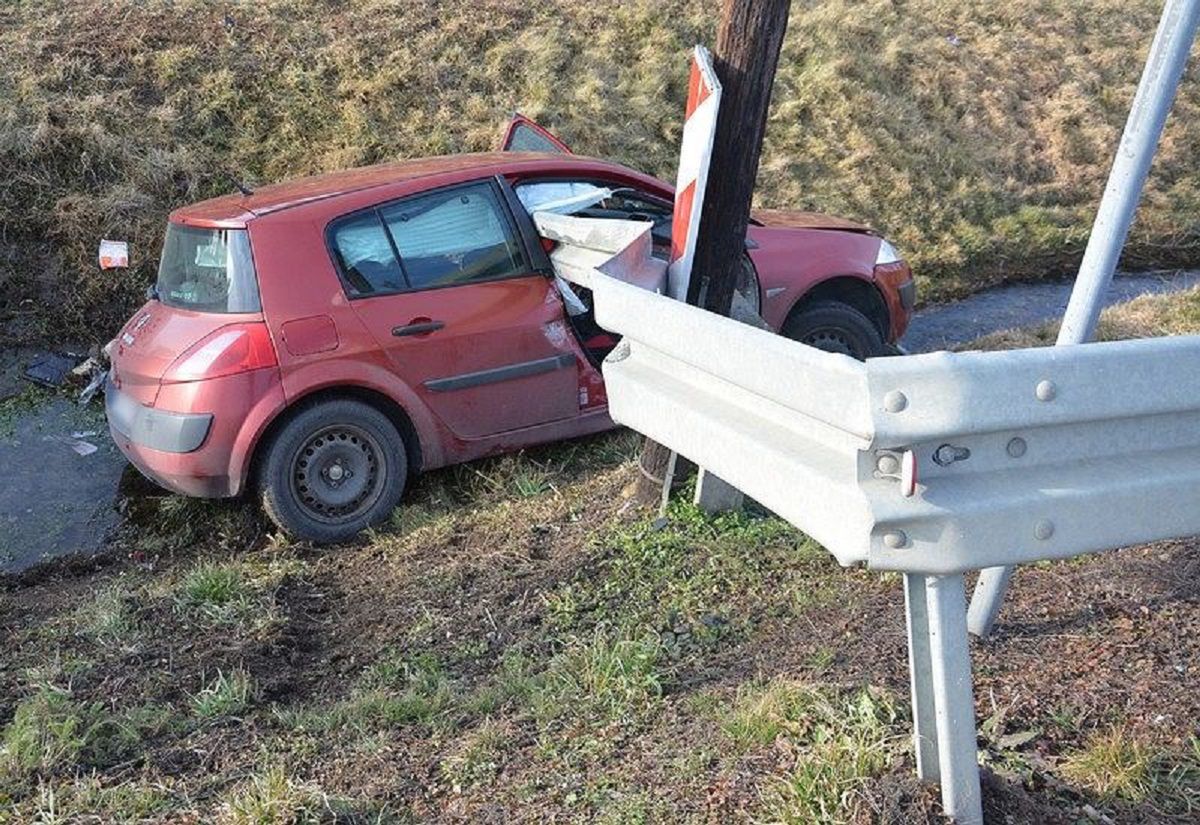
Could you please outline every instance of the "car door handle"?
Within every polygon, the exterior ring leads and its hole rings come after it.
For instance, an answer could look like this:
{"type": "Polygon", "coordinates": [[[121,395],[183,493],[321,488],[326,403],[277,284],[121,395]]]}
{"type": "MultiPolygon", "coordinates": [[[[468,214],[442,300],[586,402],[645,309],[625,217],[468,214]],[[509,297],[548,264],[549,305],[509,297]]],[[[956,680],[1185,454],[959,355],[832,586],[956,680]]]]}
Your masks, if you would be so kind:
{"type": "Polygon", "coordinates": [[[431,333],[442,329],[446,324],[442,321],[419,319],[415,319],[407,325],[397,326],[392,329],[392,335],[396,337],[423,335],[431,333]]]}

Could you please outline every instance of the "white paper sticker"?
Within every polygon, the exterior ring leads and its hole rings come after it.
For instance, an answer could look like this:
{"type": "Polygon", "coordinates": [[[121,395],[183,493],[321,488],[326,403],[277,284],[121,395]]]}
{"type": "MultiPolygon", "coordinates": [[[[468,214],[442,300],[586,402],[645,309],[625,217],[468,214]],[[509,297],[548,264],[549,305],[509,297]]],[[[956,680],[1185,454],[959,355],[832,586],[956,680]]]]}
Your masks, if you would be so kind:
{"type": "Polygon", "coordinates": [[[99,264],[101,269],[128,268],[128,242],[102,239],[99,246],[99,264]]]}

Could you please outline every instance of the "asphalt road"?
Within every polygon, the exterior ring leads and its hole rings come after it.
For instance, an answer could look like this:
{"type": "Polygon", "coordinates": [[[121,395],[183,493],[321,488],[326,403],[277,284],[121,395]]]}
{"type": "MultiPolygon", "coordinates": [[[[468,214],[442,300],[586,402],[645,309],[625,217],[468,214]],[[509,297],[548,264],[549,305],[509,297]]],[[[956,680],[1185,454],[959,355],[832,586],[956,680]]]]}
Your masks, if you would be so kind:
{"type": "MultiPolygon", "coordinates": [[[[901,344],[910,352],[928,352],[952,348],[993,332],[1034,325],[1062,317],[1071,294],[1072,281],[1006,285],[981,292],[961,301],[927,307],[917,313],[901,344]]],[[[1200,284],[1200,271],[1167,271],[1154,273],[1122,274],[1114,278],[1106,297],[1106,306],[1128,301],[1143,294],[1162,294],[1181,291],[1200,284]]]]}

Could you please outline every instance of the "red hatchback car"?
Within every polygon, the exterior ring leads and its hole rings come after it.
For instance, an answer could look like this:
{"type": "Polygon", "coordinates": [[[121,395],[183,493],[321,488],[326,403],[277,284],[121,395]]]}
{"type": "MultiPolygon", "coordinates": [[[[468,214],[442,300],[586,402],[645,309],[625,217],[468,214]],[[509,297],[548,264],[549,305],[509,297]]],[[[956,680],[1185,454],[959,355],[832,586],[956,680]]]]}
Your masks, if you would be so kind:
{"type": "MultiPolygon", "coordinates": [[[[390,515],[412,473],[611,428],[599,362],[616,343],[587,316],[567,313],[529,211],[570,192],[578,216],[651,220],[656,248],[669,249],[673,191],[670,185],[612,162],[544,151],[473,154],[415,160],[307,178],[187,206],[170,215],[156,287],[112,344],[106,409],[114,441],[140,472],[173,491],[193,496],[228,497],[257,490],[270,517],[288,533],[321,543],[343,540],[390,515]]],[[[885,353],[907,327],[915,298],[910,269],[890,245],[865,227],[847,221],[800,212],[758,212],[748,234],[749,261],[741,290],[770,326],[799,341],[862,358],[885,353]]],[[[515,121],[506,144],[557,150],[562,146],[527,121],[515,121]]]]}

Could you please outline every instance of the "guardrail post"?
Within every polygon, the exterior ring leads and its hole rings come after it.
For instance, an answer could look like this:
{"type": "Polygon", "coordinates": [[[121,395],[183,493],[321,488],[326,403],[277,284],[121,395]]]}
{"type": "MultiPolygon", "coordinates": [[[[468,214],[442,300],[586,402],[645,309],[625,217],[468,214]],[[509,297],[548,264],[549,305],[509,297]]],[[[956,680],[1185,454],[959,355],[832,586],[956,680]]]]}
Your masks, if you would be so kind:
{"type": "MultiPolygon", "coordinates": [[[[935,719],[939,777],[944,814],[958,825],[982,825],[983,819],[976,744],[976,731],[966,616],[965,580],[962,574],[924,576],[928,629],[928,650],[935,719]]],[[[914,695],[919,686],[914,679],[914,695]]]]}
{"type": "Polygon", "coordinates": [[[913,734],[918,776],[921,781],[936,782],[940,780],[937,734],[937,724],[933,690],[929,627],[926,593],[926,575],[904,574],[913,722],[915,730],[913,734]]]}
{"type": "MultiPolygon", "coordinates": [[[[1200,0],[1167,0],[1143,71],[1075,283],[1056,344],[1081,344],[1091,339],[1142,192],[1166,120],[1200,23],[1200,0]]],[[[984,571],[977,582],[970,610],[970,631],[986,638],[999,611],[1013,568],[994,568],[984,571]]]]}
{"type": "Polygon", "coordinates": [[[744,496],[739,490],[701,466],[698,471],[694,500],[694,504],[707,513],[712,514],[737,510],[741,508],[743,504],[744,496]]]}

